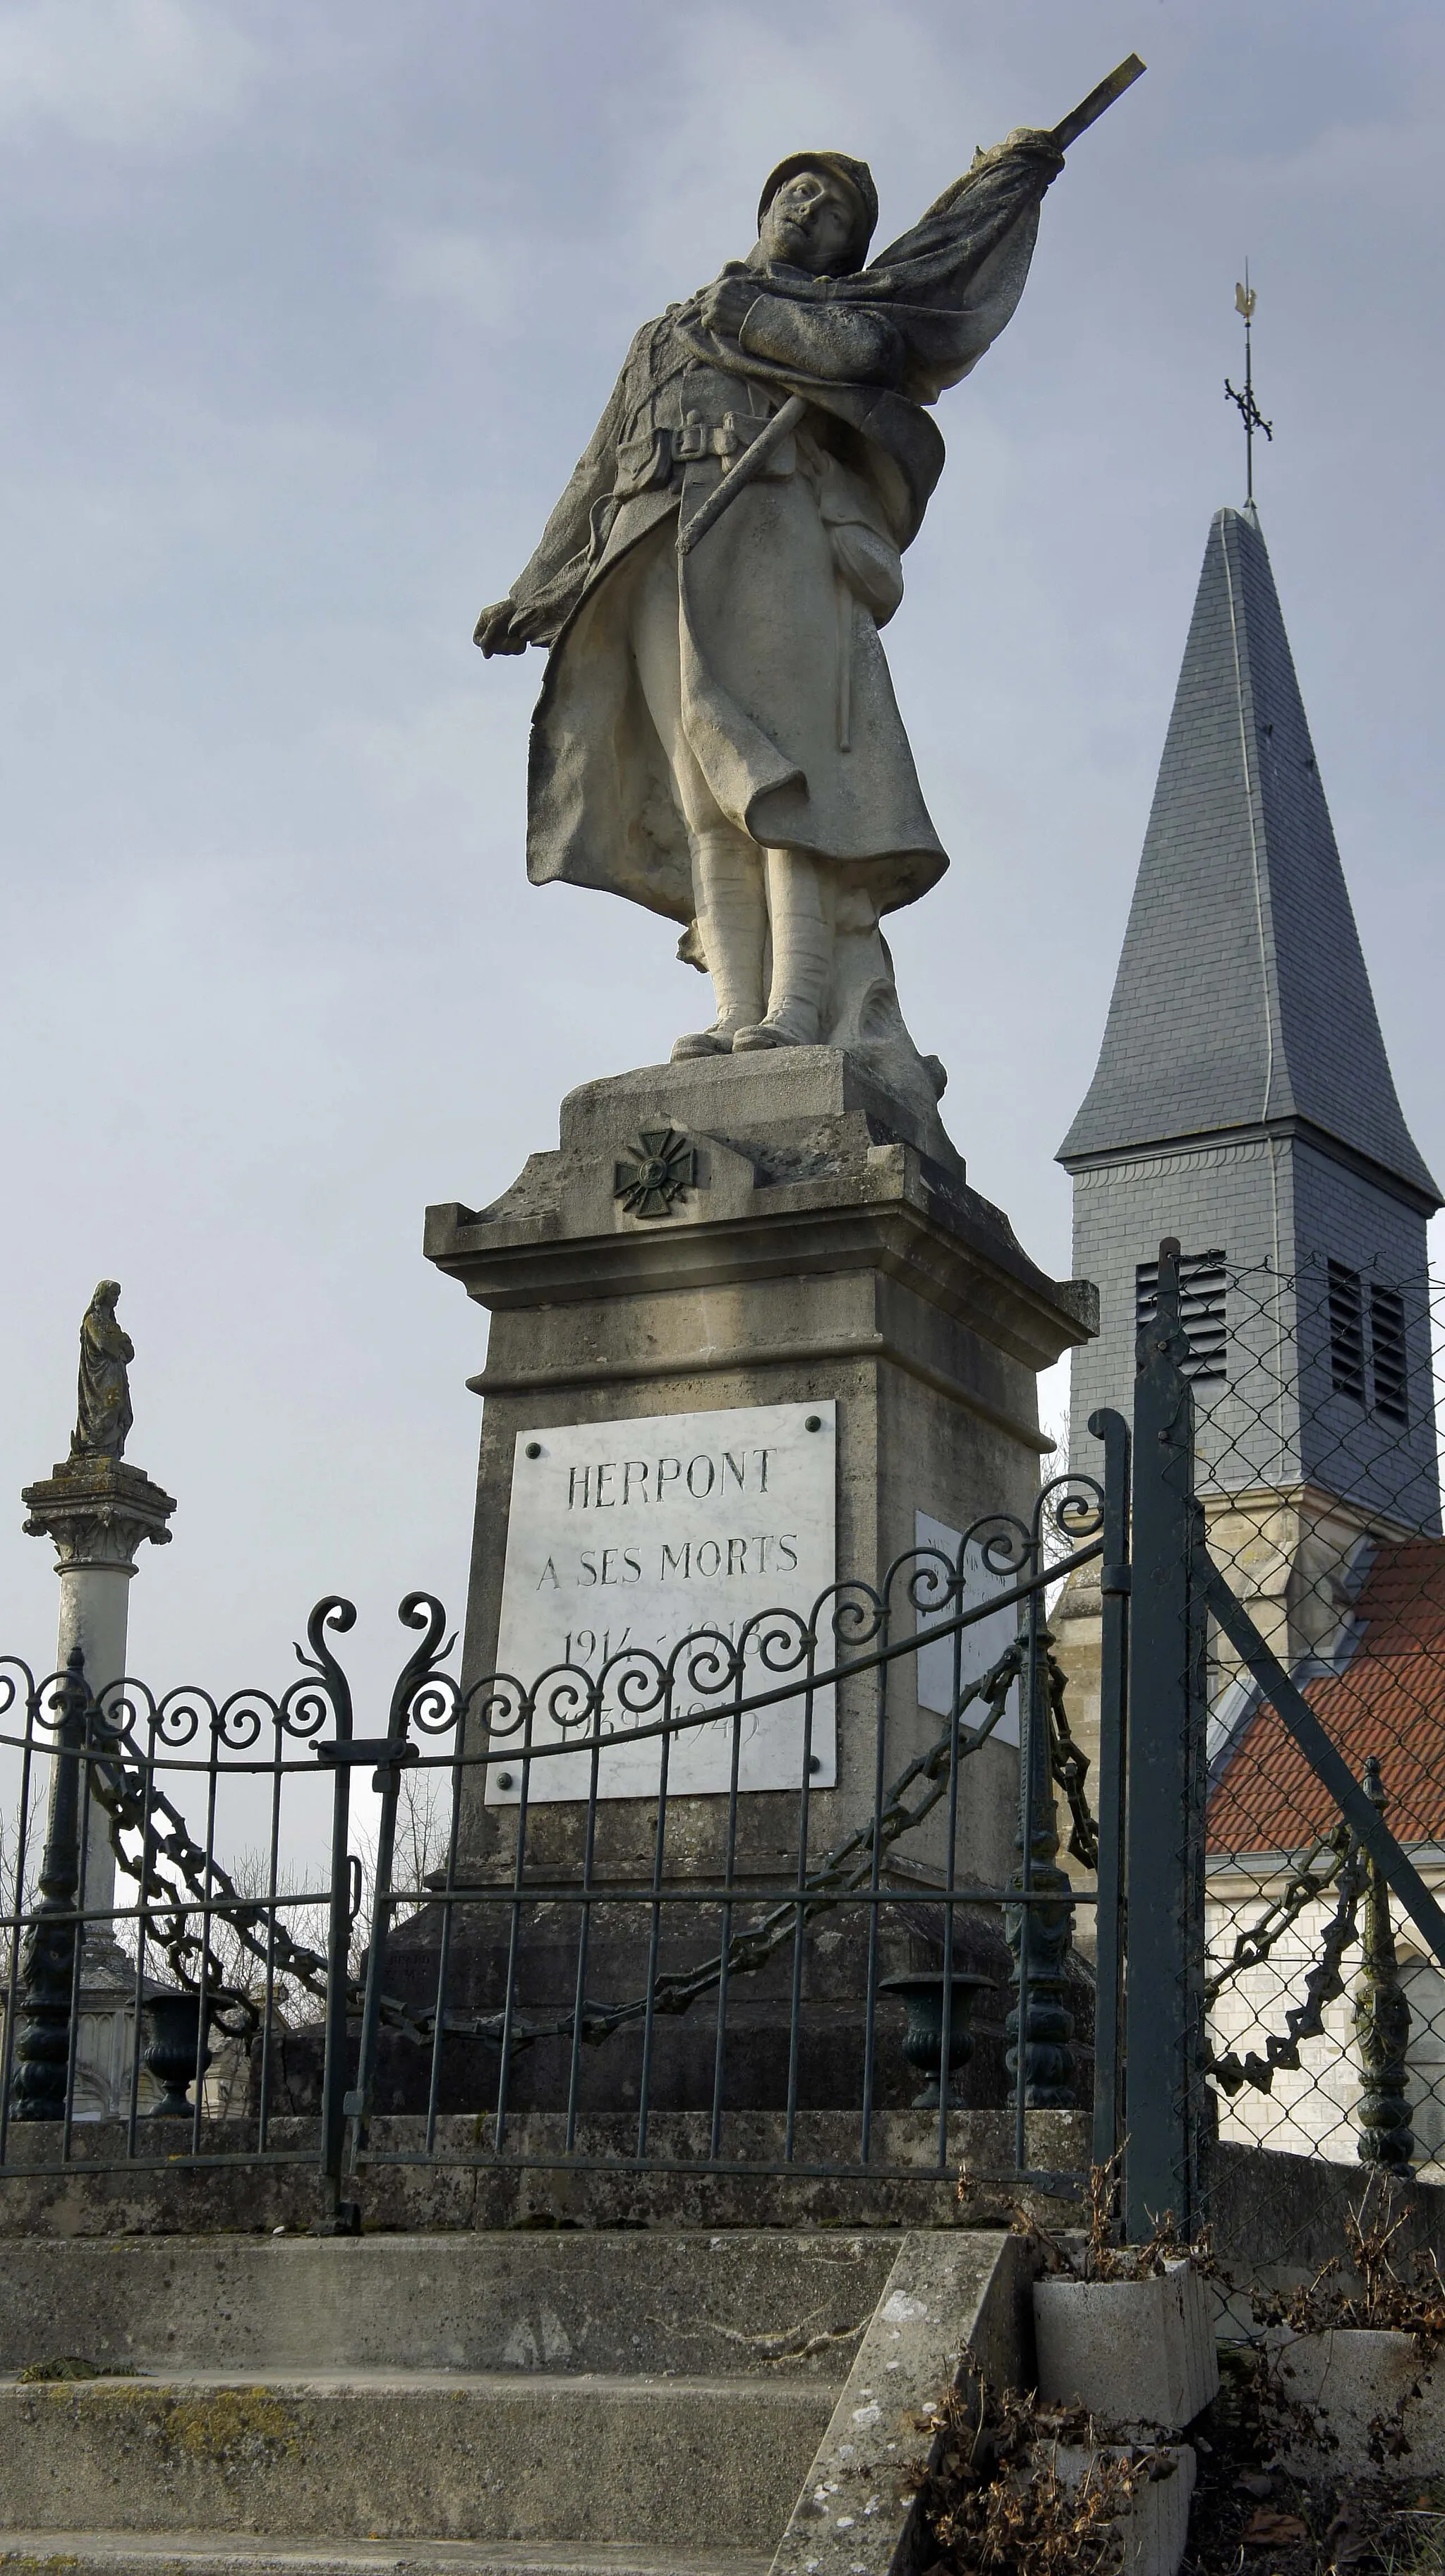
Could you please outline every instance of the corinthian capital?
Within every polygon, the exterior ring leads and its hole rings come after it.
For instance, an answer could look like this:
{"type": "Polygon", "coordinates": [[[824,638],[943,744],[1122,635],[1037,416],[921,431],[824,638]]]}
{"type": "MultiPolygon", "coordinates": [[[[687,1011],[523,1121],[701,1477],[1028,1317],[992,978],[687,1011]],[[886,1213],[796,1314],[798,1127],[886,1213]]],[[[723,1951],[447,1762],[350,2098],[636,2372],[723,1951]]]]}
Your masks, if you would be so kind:
{"type": "Polygon", "coordinates": [[[167,1544],[172,1534],[166,1524],[176,1503],[140,1469],[112,1456],[77,1456],[57,1464],[51,1478],[25,1488],[21,1495],[29,1514],[23,1525],[25,1534],[52,1540],[60,1572],[86,1566],[132,1568],[141,1543],[167,1544]]]}

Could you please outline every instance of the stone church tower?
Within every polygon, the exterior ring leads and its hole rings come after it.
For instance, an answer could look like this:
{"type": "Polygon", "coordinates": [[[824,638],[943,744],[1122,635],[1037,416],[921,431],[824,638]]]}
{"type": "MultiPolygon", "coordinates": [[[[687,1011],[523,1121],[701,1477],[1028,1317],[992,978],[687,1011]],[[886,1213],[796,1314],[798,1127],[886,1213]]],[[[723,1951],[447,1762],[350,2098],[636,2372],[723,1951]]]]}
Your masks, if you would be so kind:
{"type": "MultiPolygon", "coordinates": [[[[1130,1413],[1137,1327],[1149,1310],[1160,1238],[1176,1236],[1200,1416],[1199,1477],[1221,1562],[1231,1564],[1259,1622],[1289,1659],[1328,1651],[1348,1589],[1348,1569],[1370,1536],[1439,1530],[1426,1265],[1426,1220],[1442,1202],[1397,1100],[1257,512],[1250,506],[1217,513],[1209,537],[1097,1071],[1058,1155],[1074,1182],[1074,1272],[1099,1286],[1101,1334],[1073,1357],[1071,1460],[1086,1469],[1098,1454],[1087,1419],[1102,1404],[1130,1413]]],[[[1061,1640],[1085,1718],[1099,1597],[1079,1589],[1062,1607],[1061,1640]]]]}

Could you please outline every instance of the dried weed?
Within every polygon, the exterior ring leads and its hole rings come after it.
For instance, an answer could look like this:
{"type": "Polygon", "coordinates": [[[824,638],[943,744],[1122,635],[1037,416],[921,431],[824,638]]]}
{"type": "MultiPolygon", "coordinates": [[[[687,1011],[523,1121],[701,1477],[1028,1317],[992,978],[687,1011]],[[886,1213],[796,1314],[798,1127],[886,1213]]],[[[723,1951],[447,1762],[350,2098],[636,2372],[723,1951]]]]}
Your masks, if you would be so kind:
{"type": "Polygon", "coordinates": [[[1303,2413],[1284,2393],[1272,2356],[1241,2347],[1221,2351],[1222,2386],[1219,2395],[1190,2434],[1199,2464],[1183,2576],[1391,2576],[1445,2576],[1445,2481],[1422,2483],[1418,2468],[1409,2479],[1382,2468],[1372,2475],[1288,2471],[1278,2463],[1297,2434],[1303,2413]]]}
{"type": "Polygon", "coordinates": [[[1358,2205],[1347,2211],[1344,2226],[1348,2258],[1332,2257],[1311,2282],[1288,2291],[1252,2291],[1251,2304],[1257,2325],[1288,2328],[1295,2334],[1317,2333],[1340,2327],[1405,2332],[1413,2337],[1424,2361],[1429,2362],[1445,2340],[1445,2281],[1434,2248],[1417,2251],[1403,2274],[1397,2267],[1391,2250],[1409,2214],[1398,2208],[1388,2179],[1372,2176],[1358,2205]],[[1358,2290],[1347,2287],[1342,2276],[1348,2270],[1358,2283],[1358,2290]]]}
{"type": "Polygon", "coordinates": [[[934,2553],[925,2544],[920,2557],[927,2576],[1108,2576],[1124,2563],[1120,2521],[1142,2485],[1175,2469],[1168,2455],[1126,2445],[1118,2452],[1100,2451],[1077,2483],[1066,2483],[1057,2470],[1058,2447],[1095,2450],[1111,2436],[1081,2409],[1043,2406],[1032,2394],[992,2389],[971,2352],[963,2386],[949,2391],[930,2415],[917,2419],[919,2431],[931,2436],[928,2458],[914,2462],[905,2474],[918,2499],[934,2553]]]}
{"type": "MultiPolygon", "coordinates": [[[[1132,2245],[1120,2244],[1118,2204],[1123,2150],[1107,2162],[1090,2168],[1088,2221],[1082,2251],[1060,2231],[1044,2224],[1034,2209],[1016,2200],[993,2208],[992,2217],[1031,2245],[1041,2272],[1087,2281],[1136,2281],[1161,2276],[1172,2264],[1186,2259],[1204,2273],[1216,2270],[1208,2230],[1189,2242],[1180,2237],[1172,2211],[1162,2214],[1147,2241],[1132,2245]]],[[[963,2165],[959,2172],[955,2195],[960,2209],[977,2221],[981,2189],[963,2165]]]]}

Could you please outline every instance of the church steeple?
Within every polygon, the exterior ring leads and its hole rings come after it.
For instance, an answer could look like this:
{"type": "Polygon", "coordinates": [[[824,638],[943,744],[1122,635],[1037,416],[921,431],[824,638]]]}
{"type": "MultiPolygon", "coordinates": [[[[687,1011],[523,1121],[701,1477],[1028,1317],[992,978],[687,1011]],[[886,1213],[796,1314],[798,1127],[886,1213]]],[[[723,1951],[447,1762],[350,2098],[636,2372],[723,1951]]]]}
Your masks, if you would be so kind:
{"type": "Polygon", "coordinates": [[[1103,1156],[1207,1137],[1308,1133],[1427,1214],[1441,1197],[1407,1130],[1395,1092],[1257,513],[1226,507],[1212,524],[1098,1068],[1058,1158],[1073,1172],[1103,1156]]]}
{"type": "Polygon", "coordinates": [[[1220,510],[1211,528],[1098,1066],[1058,1158],[1074,1177],[1074,1271],[1100,1288],[1101,1337],[1075,1356],[1071,1411],[1075,1462],[1088,1464],[1090,1412],[1131,1402],[1136,1326],[1149,1307],[1159,1239],[1180,1239],[1208,1429],[1199,1463],[1206,1488],[1284,1496],[1400,1529],[1438,1526],[1438,1486],[1431,1412],[1425,1223],[1442,1198],[1407,1128],[1395,1090],[1257,514],[1250,506],[1220,510]],[[1277,1345],[1267,1351],[1246,1318],[1263,1280],[1277,1345]]]}

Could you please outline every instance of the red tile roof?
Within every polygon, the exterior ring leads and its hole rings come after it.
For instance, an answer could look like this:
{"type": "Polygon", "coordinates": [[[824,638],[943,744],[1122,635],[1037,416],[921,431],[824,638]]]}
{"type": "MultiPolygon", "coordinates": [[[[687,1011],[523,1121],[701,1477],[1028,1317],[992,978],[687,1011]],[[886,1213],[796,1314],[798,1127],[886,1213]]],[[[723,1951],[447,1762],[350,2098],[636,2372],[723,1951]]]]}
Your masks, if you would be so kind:
{"type": "MultiPolygon", "coordinates": [[[[1402,1843],[1445,1842],[1445,1540],[1423,1539],[1378,1549],[1354,1609],[1364,1634],[1343,1671],[1301,1683],[1305,1698],[1358,1778],[1370,1753],[1379,1757],[1387,1803],[1387,1819],[1402,1843]]],[[[1226,1853],[1302,1848],[1337,1821],[1338,1811],[1271,1705],[1263,1702],[1246,1723],[1208,1805],[1208,1848],[1213,1861],[1226,1853]]]]}

